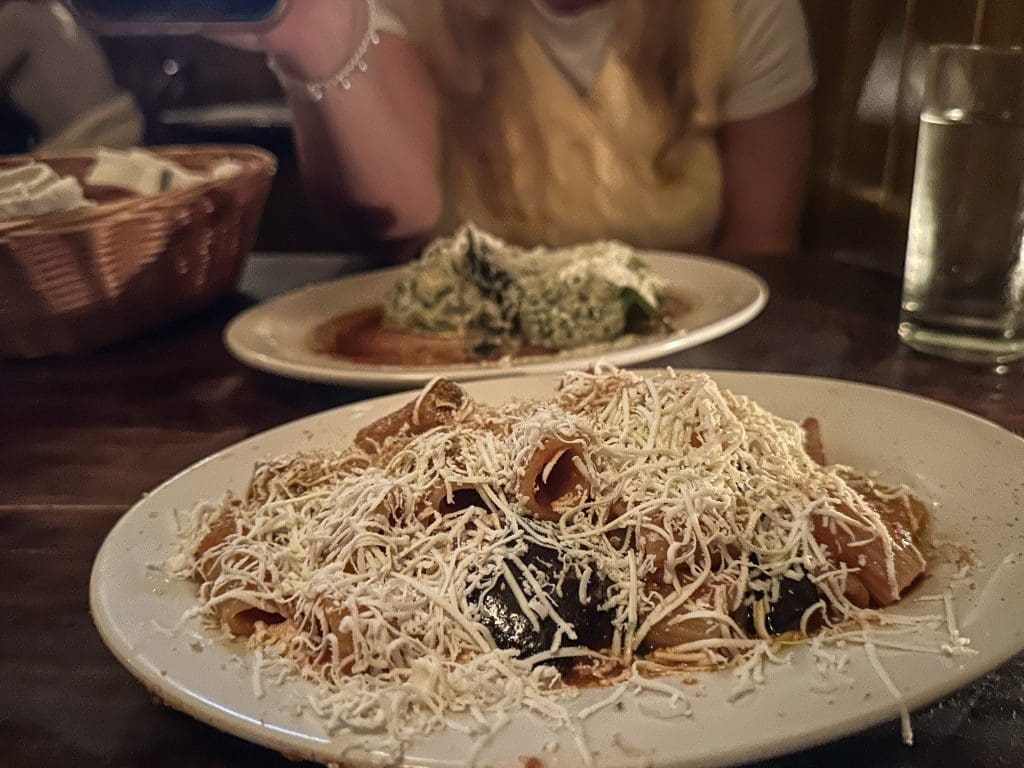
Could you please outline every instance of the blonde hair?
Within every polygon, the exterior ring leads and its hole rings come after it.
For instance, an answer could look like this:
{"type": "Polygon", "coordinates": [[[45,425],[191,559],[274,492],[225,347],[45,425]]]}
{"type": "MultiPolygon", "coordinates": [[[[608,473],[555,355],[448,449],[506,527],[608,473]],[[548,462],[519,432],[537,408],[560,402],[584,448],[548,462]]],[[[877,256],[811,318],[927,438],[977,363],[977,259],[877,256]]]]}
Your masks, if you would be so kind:
{"type": "MultiPolygon", "coordinates": [[[[501,195],[510,176],[512,162],[500,123],[503,117],[493,103],[495,89],[490,87],[499,73],[513,72],[506,82],[513,88],[524,88],[522,93],[512,95],[528,100],[527,83],[511,50],[527,0],[438,0],[431,13],[424,10],[433,3],[418,2],[417,43],[433,73],[442,95],[446,133],[464,149],[469,149],[493,182],[485,204],[496,212],[506,213],[508,195],[501,195]]],[[[652,109],[665,114],[666,136],[651,162],[660,177],[673,180],[683,172],[680,142],[690,129],[694,103],[693,68],[691,57],[691,3],[678,0],[615,0],[619,7],[614,45],[652,109]]],[[[542,126],[530,126],[527,130],[540,131],[542,126]]]]}

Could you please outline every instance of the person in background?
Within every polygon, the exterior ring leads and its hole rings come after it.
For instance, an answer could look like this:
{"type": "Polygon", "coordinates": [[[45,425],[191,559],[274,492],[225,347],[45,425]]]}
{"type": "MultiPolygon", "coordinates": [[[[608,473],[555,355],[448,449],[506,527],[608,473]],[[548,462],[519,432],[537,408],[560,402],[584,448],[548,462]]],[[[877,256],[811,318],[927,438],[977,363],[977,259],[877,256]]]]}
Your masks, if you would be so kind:
{"type": "Polygon", "coordinates": [[[117,89],[106,60],[96,41],[82,30],[65,7],[55,2],[15,2],[0,3],[0,113],[6,113],[5,123],[11,132],[4,137],[12,152],[26,149],[54,151],[100,146],[127,147],[139,144],[142,138],[142,118],[133,96],[117,89]],[[13,135],[15,118],[19,135],[13,135]]]}
{"type": "Polygon", "coordinates": [[[431,234],[467,219],[513,242],[556,246],[603,238],[617,238],[638,247],[711,250],[720,254],[788,251],[796,244],[808,156],[813,75],[804,20],[797,0],[304,0],[292,2],[280,23],[265,34],[228,37],[232,44],[265,50],[292,106],[299,159],[314,199],[326,210],[342,201],[389,214],[382,235],[396,239],[431,234]]]}

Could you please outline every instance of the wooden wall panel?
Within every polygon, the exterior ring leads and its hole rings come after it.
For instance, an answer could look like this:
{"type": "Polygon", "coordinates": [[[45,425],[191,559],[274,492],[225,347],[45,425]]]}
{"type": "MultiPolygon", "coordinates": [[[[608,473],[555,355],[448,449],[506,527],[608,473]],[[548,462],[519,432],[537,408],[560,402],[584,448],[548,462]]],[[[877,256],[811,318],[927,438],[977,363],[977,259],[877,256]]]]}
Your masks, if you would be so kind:
{"type": "Polygon", "coordinates": [[[816,96],[816,139],[805,228],[808,245],[871,250],[877,254],[878,266],[895,272],[901,265],[913,178],[920,91],[928,45],[945,42],[1024,45],[1024,3],[1019,0],[803,0],[819,72],[819,84],[816,96]]]}

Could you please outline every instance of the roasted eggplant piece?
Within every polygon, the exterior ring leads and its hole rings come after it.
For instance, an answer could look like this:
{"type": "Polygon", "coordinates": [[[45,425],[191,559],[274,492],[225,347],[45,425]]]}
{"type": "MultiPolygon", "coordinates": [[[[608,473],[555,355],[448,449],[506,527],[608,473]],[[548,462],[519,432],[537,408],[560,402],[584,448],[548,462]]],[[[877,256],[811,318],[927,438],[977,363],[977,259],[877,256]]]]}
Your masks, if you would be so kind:
{"type": "MultiPolygon", "coordinates": [[[[797,627],[804,611],[820,599],[820,594],[815,584],[808,578],[798,579],[785,578],[781,580],[778,598],[773,603],[770,594],[753,588],[748,594],[753,598],[752,603],[762,602],[766,606],[765,619],[765,627],[770,635],[780,635],[797,627]]],[[[754,604],[748,604],[744,605],[733,614],[733,619],[750,635],[757,635],[754,619],[754,604]]]]}
{"type": "MultiPolygon", "coordinates": [[[[561,590],[556,589],[560,576],[567,567],[556,549],[532,543],[519,559],[537,575],[543,575],[537,581],[545,585],[544,591],[563,620],[575,629],[577,640],[563,639],[562,646],[578,645],[597,650],[609,647],[612,639],[612,613],[599,609],[606,597],[608,586],[606,580],[592,576],[588,582],[585,601],[580,601],[580,580],[570,568],[561,583],[561,590]]],[[[469,596],[472,603],[478,599],[480,608],[479,620],[488,630],[499,648],[516,650],[521,659],[551,649],[558,627],[549,616],[540,617],[536,629],[524,613],[515,595],[505,580],[501,578],[495,586],[482,594],[469,596]]],[[[535,597],[527,579],[523,578],[517,564],[509,563],[509,569],[518,580],[518,585],[528,600],[535,597]]]]}

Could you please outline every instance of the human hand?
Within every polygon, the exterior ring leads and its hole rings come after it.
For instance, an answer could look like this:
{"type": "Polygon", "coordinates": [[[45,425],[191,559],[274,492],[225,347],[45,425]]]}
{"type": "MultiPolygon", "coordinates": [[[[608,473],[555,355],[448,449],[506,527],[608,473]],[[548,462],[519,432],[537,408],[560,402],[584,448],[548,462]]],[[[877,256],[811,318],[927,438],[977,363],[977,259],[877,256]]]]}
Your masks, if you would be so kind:
{"type": "Polygon", "coordinates": [[[329,77],[351,58],[369,26],[369,7],[365,0],[285,0],[287,5],[279,22],[269,29],[258,33],[222,33],[212,36],[215,40],[242,49],[264,51],[273,56],[291,75],[304,80],[319,80],[329,77]]]}

